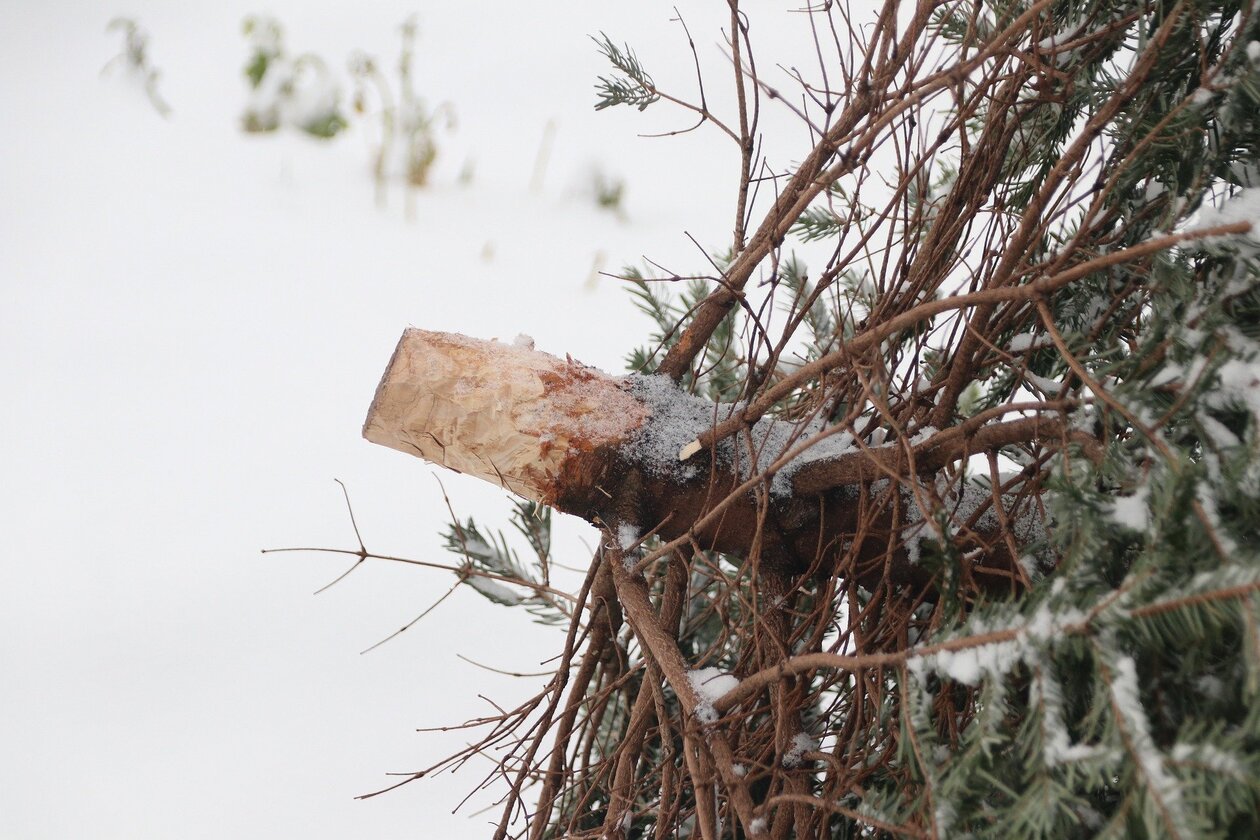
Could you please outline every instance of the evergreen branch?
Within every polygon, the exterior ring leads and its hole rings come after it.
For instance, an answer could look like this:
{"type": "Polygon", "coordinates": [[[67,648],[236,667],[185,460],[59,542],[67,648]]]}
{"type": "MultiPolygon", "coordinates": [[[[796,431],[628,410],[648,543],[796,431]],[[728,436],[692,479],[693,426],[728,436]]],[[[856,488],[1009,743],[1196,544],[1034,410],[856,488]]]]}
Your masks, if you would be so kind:
{"type": "Polygon", "coordinates": [[[1173,234],[1097,257],[1051,276],[1045,276],[1023,285],[991,288],[941,299],[929,300],[856,336],[839,350],[804,366],[771,387],[746,407],[703,434],[687,448],[694,452],[702,451],[747,425],[751,425],[803,383],[820,378],[832,370],[846,364],[892,335],[941,313],[994,303],[1030,301],[1049,294],[1103,268],[1145,257],[1183,242],[1246,233],[1252,229],[1251,222],[1236,222],[1230,224],[1173,234]]]}
{"type": "Polygon", "coordinates": [[[628,45],[617,47],[605,33],[599,38],[592,37],[599,51],[623,76],[598,77],[597,91],[599,96],[595,107],[597,111],[617,105],[631,105],[642,111],[660,98],[652,79],[628,45]]]}
{"type": "MultiPolygon", "coordinates": [[[[714,702],[715,709],[725,714],[757,696],[761,691],[782,680],[819,670],[836,670],[852,673],[866,670],[908,665],[915,660],[926,660],[944,653],[948,654],[1014,642],[1027,638],[1036,625],[1031,620],[1024,624],[950,639],[897,652],[847,655],[823,652],[794,655],[776,664],[743,677],[736,686],[714,702]]],[[[1216,602],[1240,599],[1260,590],[1260,580],[1164,601],[1126,610],[1132,618],[1147,618],[1171,611],[1216,602]]],[[[1096,632],[1096,623],[1104,608],[1115,600],[1109,599],[1098,605],[1080,620],[1061,625],[1058,629],[1063,636],[1089,636],[1096,632]]]]}
{"type": "Polygon", "coordinates": [[[843,228],[843,221],[828,208],[822,207],[811,207],[798,217],[790,232],[806,242],[810,242],[832,238],[843,228]]]}
{"type": "Polygon", "coordinates": [[[1243,598],[1260,590],[1260,579],[1212,591],[1202,592],[1187,596],[1172,598],[1128,610],[1129,614],[1136,618],[1147,617],[1195,606],[1220,601],[1243,598]]]}

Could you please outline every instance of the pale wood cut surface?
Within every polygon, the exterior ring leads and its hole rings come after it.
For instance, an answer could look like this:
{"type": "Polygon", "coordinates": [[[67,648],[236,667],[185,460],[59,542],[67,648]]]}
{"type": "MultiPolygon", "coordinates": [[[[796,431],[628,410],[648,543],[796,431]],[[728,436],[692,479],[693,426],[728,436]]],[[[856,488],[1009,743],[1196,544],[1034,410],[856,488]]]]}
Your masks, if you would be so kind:
{"type": "Polygon", "coordinates": [[[363,429],[365,439],[500,485],[524,497],[543,502],[553,502],[569,460],[621,442],[646,420],[649,411],[612,377],[594,369],[521,346],[411,328],[404,332],[378,388],[363,429]]]}

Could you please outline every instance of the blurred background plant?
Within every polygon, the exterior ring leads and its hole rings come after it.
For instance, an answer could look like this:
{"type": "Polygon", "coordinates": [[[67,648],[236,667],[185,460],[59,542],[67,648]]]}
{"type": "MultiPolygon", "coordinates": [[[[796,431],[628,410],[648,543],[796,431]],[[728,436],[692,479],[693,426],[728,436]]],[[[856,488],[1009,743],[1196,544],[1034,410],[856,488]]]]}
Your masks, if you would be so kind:
{"type": "Polygon", "coordinates": [[[124,39],[122,51],[108,62],[102,69],[102,75],[120,67],[126,74],[137,81],[143,88],[148,99],[158,113],[165,118],[170,114],[170,107],[158,92],[157,86],[160,73],[150,62],[148,50],[149,40],[148,33],[141,29],[134,19],[125,17],[116,17],[107,26],[107,31],[121,31],[124,39]]]}
{"type": "MultiPolygon", "coordinates": [[[[437,135],[440,130],[453,130],[456,121],[453,107],[445,102],[431,108],[416,90],[414,63],[418,24],[413,15],[400,26],[401,42],[395,75],[387,72],[379,59],[363,51],[355,51],[349,58],[348,69],[353,87],[353,112],[360,116],[369,145],[378,205],[384,206],[389,183],[400,181],[410,189],[426,186],[439,153],[437,135]]],[[[291,57],[286,51],[282,25],[271,16],[257,15],[246,18],[243,29],[251,50],[244,72],[252,92],[241,120],[244,131],[256,133],[271,132],[288,125],[316,138],[330,139],[351,125],[341,106],[342,90],[331,62],[311,52],[291,57]]],[[[408,189],[407,213],[412,216],[411,193],[408,189]]]]}
{"type": "Polygon", "coordinates": [[[431,109],[415,90],[413,65],[418,27],[413,15],[400,26],[401,43],[397,69],[396,88],[375,57],[360,51],[351,56],[349,66],[355,85],[353,101],[355,112],[369,118],[374,114],[380,130],[373,144],[373,171],[376,182],[378,203],[383,203],[388,182],[399,178],[409,187],[418,188],[428,184],[431,169],[438,155],[437,130],[453,130],[456,122],[453,106],[444,102],[431,109]],[[374,112],[368,101],[374,98],[376,103],[374,112]]]}
{"type": "Polygon", "coordinates": [[[246,17],[242,28],[252,50],[244,71],[252,90],[242,118],[242,128],[248,132],[272,132],[283,126],[291,126],[311,136],[325,139],[333,137],[348,125],[340,106],[341,92],[326,61],[312,53],[304,53],[292,58],[286,54],[281,24],[273,18],[263,15],[246,17]]]}
{"type": "Polygon", "coordinates": [[[619,218],[624,218],[624,210],[623,203],[626,185],[623,178],[609,174],[597,166],[592,172],[590,185],[596,205],[602,209],[609,211],[619,218]]]}

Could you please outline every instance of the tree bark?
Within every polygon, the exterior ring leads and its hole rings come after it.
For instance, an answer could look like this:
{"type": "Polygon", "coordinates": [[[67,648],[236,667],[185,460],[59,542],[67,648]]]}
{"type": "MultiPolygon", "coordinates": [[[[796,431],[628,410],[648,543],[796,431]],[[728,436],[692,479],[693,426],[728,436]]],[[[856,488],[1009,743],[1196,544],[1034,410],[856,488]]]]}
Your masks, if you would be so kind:
{"type": "Polygon", "coordinates": [[[551,505],[572,495],[584,497],[594,492],[610,453],[648,419],[648,409],[621,387],[619,381],[594,369],[521,346],[411,328],[404,332],[378,388],[363,429],[365,439],[498,484],[525,498],[551,505]]]}
{"type": "MultiPolygon", "coordinates": [[[[900,546],[916,519],[910,494],[871,487],[881,471],[856,471],[855,486],[820,488],[812,480],[810,493],[795,493],[789,474],[808,466],[801,478],[817,474],[820,460],[811,450],[790,461],[780,456],[813,432],[788,422],[763,420],[740,436],[695,453],[687,446],[737,409],[683,394],[665,377],[613,377],[567,358],[561,359],[526,347],[410,328],[403,335],[376,392],[362,433],[368,440],[500,485],[514,493],[598,524],[621,528],[624,542],[652,530],[664,539],[690,538],[701,547],[747,558],[793,574],[842,574],[869,588],[882,583],[925,586],[930,576],[900,546]]],[[[980,528],[961,549],[982,548],[980,569],[997,569],[1002,585],[1010,585],[1012,559],[1001,539],[987,537],[980,528]]],[[[880,461],[884,475],[896,475],[897,458],[884,449],[845,454],[880,461]]]]}

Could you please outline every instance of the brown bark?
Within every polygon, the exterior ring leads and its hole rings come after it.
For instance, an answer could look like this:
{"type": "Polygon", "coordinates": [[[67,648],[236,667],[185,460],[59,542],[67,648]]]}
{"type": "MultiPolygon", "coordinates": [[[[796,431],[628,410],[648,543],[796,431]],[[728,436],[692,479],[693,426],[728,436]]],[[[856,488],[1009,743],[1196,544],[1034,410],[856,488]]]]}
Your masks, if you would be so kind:
{"type": "MultiPolygon", "coordinates": [[[[639,533],[653,530],[666,541],[686,536],[705,548],[745,557],[755,551],[757,561],[790,574],[839,572],[870,588],[879,583],[927,585],[925,571],[910,560],[894,532],[905,527],[911,496],[894,492],[860,492],[853,487],[822,486],[817,477],[829,471],[816,460],[800,471],[805,494],[783,481],[773,487],[767,470],[777,459],[786,473],[800,462],[785,464],[780,451],[803,441],[801,429],[786,422],[764,421],[737,441],[722,442],[681,461],[678,451],[733,410],[678,393],[663,377],[615,378],[575,362],[522,347],[409,328],[403,335],[378,388],[363,430],[366,439],[499,484],[518,494],[595,523],[629,525],[639,533]]],[[[850,452],[834,460],[830,472],[868,488],[874,479],[911,473],[915,446],[850,452]],[[867,468],[843,469],[844,459],[867,468]]],[[[977,531],[963,549],[982,547],[980,569],[998,569],[1002,585],[1009,585],[1011,560],[1007,547],[977,531]]],[[[933,467],[939,467],[942,455],[934,449],[933,467]]]]}

